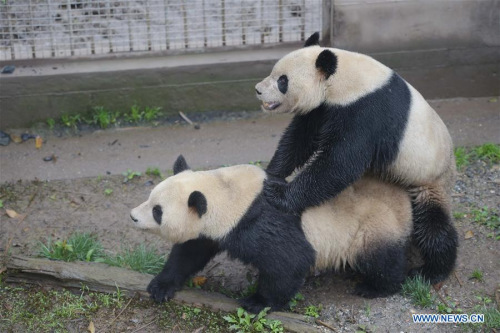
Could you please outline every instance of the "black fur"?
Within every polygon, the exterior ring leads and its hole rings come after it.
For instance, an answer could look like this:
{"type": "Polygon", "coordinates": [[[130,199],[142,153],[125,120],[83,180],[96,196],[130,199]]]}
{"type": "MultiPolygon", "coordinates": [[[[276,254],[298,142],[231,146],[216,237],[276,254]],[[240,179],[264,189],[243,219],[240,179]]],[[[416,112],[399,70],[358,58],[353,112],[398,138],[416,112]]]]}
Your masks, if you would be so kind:
{"type": "Polygon", "coordinates": [[[277,149],[267,169],[268,173],[284,179],[296,169],[305,165],[314,153],[318,153],[298,176],[288,184],[281,182],[268,182],[265,188],[265,195],[274,205],[284,211],[299,214],[307,207],[316,206],[335,196],[358,179],[368,170],[381,173],[394,161],[397,156],[409,115],[411,96],[408,86],[396,73],[392,77],[386,85],[351,104],[346,106],[335,106],[324,104],[304,115],[296,115],[285,131],[280,141],[277,149]]]}
{"type": "Polygon", "coordinates": [[[201,218],[202,215],[206,213],[207,209],[207,201],[205,197],[201,192],[197,191],[193,191],[190,195],[188,199],[188,207],[189,207],[195,210],[199,217],[201,218]]]}
{"type": "Polygon", "coordinates": [[[335,54],[329,50],[326,49],[320,53],[315,63],[316,68],[320,70],[325,76],[325,79],[327,79],[332,75],[335,73],[337,66],[337,58],[335,54]]]}
{"type": "Polygon", "coordinates": [[[357,264],[355,269],[363,274],[363,282],[357,285],[354,293],[367,298],[384,297],[395,293],[399,291],[406,277],[406,267],[407,261],[406,252],[408,243],[401,240],[398,243],[380,244],[380,246],[370,249],[371,252],[357,258],[357,264]]]}
{"type": "Polygon", "coordinates": [[[319,36],[320,38],[319,32],[315,32],[307,39],[304,45],[304,47],[315,46],[315,45],[319,45],[319,36]]]}
{"type": "Polygon", "coordinates": [[[190,276],[201,270],[220,250],[216,242],[205,238],[199,238],[194,240],[190,240],[184,243],[174,245],[162,271],[149,283],[147,290],[150,294],[151,298],[157,302],[162,302],[171,299],[174,295],[176,291],[180,289],[190,276]]]}
{"type": "Polygon", "coordinates": [[[190,169],[183,155],[179,155],[174,164],[173,169],[174,175],[175,175],[183,171],[190,169]]]}
{"type": "Polygon", "coordinates": [[[155,205],[152,210],[152,214],[154,219],[157,223],[157,224],[161,225],[162,215],[162,207],[159,205],[155,205]]]}
{"type": "Polygon", "coordinates": [[[286,93],[288,89],[288,77],[285,75],[281,75],[283,76],[280,76],[277,83],[278,83],[278,88],[282,94],[286,94],[286,93]]]}
{"type": "Polygon", "coordinates": [[[449,216],[440,205],[427,202],[422,203],[412,202],[414,225],[413,242],[420,252],[424,260],[423,266],[413,270],[410,274],[413,275],[418,273],[428,280],[433,284],[437,283],[447,278],[453,269],[456,260],[458,243],[458,236],[449,216]]]}

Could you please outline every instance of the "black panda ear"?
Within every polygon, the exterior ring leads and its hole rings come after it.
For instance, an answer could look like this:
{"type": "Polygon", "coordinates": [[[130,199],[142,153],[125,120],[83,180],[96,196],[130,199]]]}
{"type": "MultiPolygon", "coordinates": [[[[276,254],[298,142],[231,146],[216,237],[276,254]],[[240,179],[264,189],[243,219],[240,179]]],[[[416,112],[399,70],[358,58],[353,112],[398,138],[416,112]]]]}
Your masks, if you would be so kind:
{"type": "Polygon", "coordinates": [[[190,169],[183,155],[179,155],[177,159],[174,164],[173,169],[174,175],[175,175],[183,171],[190,169]]]}
{"type": "Polygon", "coordinates": [[[324,73],[326,79],[327,79],[332,75],[335,73],[337,66],[337,58],[335,54],[326,48],[325,50],[321,52],[316,60],[315,66],[322,72],[324,73]]]}
{"type": "Polygon", "coordinates": [[[304,45],[304,47],[315,46],[315,45],[319,45],[319,32],[315,32],[307,39],[304,45]]]}
{"type": "Polygon", "coordinates": [[[193,191],[190,195],[188,201],[188,207],[194,210],[198,215],[201,219],[201,216],[207,212],[207,201],[205,197],[201,192],[197,191],[193,191]]]}

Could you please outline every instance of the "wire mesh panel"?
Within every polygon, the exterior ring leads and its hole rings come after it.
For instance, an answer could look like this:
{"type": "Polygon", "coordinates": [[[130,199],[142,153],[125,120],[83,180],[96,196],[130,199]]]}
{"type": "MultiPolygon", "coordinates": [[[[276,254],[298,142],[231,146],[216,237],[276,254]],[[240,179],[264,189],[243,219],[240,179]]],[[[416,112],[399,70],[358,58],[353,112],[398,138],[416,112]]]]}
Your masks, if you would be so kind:
{"type": "Polygon", "coordinates": [[[81,56],[137,51],[155,51],[197,49],[230,46],[238,46],[301,41],[311,32],[320,31],[322,26],[321,17],[322,0],[141,0],[123,0],[119,1],[107,0],[96,1],[88,0],[0,0],[0,60],[81,56]]]}

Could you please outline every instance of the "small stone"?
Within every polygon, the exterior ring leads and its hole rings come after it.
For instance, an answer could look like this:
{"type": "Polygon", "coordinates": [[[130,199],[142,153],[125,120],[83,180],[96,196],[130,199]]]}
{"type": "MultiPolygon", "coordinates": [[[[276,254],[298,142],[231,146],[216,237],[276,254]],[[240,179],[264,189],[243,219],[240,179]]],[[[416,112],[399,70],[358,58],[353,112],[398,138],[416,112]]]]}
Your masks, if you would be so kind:
{"type": "Polygon", "coordinates": [[[194,129],[199,130],[200,129],[200,125],[199,124],[195,124],[194,127],[194,129]]]}
{"type": "Polygon", "coordinates": [[[150,180],[149,180],[143,184],[145,185],[143,186],[153,186],[154,184],[154,182],[150,180]]]}
{"type": "Polygon", "coordinates": [[[0,131],[0,145],[5,146],[6,146],[10,143],[11,139],[9,135],[6,133],[2,131],[0,131]]]}
{"type": "Polygon", "coordinates": [[[51,156],[47,156],[43,158],[43,161],[48,162],[52,161],[54,157],[52,154],[51,156]]]}
{"type": "Polygon", "coordinates": [[[35,135],[27,133],[23,133],[22,135],[21,133],[21,139],[24,141],[26,141],[30,139],[35,139],[36,137],[35,135]]]}

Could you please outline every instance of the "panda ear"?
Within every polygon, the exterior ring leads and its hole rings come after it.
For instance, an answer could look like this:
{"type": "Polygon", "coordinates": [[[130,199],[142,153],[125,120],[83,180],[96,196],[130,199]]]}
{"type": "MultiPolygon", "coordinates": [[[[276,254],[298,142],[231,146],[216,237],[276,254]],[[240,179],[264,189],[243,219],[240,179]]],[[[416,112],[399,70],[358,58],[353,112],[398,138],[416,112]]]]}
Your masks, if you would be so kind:
{"type": "Polygon", "coordinates": [[[173,169],[174,175],[186,170],[189,170],[190,168],[187,163],[183,156],[184,155],[179,155],[177,159],[174,164],[173,169]]]}
{"type": "Polygon", "coordinates": [[[325,75],[325,79],[327,79],[332,75],[335,73],[337,66],[337,58],[335,54],[326,48],[325,50],[321,52],[316,60],[315,66],[325,75]]]}
{"type": "Polygon", "coordinates": [[[315,45],[319,45],[319,32],[315,32],[307,39],[304,45],[304,47],[315,46],[315,45]]]}
{"type": "Polygon", "coordinates": [[[192,209],[197,213],[200,218],[203,215],[207,212],[207,202],[205,197],[201,192],[197,191],[193,191],[190,195],[188,201],[188,207],[192,209]]]}

